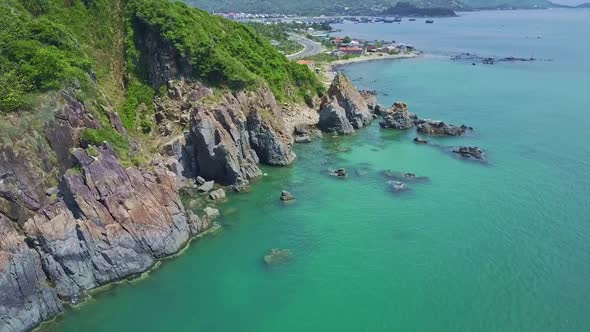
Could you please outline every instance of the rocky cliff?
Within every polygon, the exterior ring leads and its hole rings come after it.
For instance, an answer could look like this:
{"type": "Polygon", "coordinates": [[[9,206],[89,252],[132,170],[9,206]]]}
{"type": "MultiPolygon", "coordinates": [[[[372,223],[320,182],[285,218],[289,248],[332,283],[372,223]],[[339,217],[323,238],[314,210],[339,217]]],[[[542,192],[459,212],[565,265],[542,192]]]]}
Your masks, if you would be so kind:
{"type": "Polygon", "coordinates": [[[323,131],[339,134],[349,134],[354,133],[354,130],[361,128],[371,123],[374,118],[373,112],[374,108],[369,106],[367,99],[376,105],[368,93],[361,94],[343,73],[338,73],[335,77],[328,90],[327,96],[324,97],[320,106],[320,113],[319,126],[323,131]]]}

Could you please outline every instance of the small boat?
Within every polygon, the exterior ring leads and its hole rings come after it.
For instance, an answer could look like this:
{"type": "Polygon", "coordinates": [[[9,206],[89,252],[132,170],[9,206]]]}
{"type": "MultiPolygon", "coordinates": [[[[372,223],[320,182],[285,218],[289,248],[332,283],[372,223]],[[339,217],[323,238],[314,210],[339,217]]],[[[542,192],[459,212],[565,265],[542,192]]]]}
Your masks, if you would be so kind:
{"type": "Polygon", "coordinates": [[[402,22],[402,18],[401,17],[397,17],[393,19],[393,22],[402,22]]]}
{"type": "Polygon", "coordinates": [[[409,21],[416,21],[416,19],[414,18],[410,18],[409,21]]]}
{"type": "Polygon", "coordinates": [[[435,22],[432,20],[426,20],[425,23],[429,24],[433,24],[435,22]]]}
{"type": "Polygon", "coordinates": [[[383,19],[383,23],[392,23],[395,21],[393,20],[387,19],[383,19]]]}

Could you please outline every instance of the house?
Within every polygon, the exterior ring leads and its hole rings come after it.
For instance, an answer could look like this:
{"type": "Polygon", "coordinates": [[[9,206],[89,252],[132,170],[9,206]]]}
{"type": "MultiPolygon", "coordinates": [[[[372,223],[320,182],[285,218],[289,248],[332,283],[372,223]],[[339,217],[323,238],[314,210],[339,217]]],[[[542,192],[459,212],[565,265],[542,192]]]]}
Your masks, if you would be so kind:
{"type": "Polygon", "coordinates": [[[304,65],[306,65],[310,70],[315,71],[315,62],[310,60],[299,60],[298,59],[297,64],[304,65]]]}
{"type": "Polygon", "coordinates": [[[370,45],[366,47],[367,52],[369,52],[374,53],[378,51],[378,48],[374,45],[370,45]]]}
{"type": "Polygon", "coordinates": [[[362,55],[364,52],[363,48],[351,46],[347,47],[341,47],[340,46],[339,51],[345,54],[349,54],[362,55]]]}

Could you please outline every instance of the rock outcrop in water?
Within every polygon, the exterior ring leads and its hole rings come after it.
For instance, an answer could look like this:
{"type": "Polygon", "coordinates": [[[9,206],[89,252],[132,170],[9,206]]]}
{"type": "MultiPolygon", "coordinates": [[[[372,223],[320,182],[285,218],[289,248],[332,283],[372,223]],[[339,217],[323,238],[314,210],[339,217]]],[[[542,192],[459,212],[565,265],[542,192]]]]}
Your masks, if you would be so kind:
{"type": "Polygon", "coordinates": [[[469,147],[464,146],[460,147],[454,148],[451,151],[456,154],[457,154],[463,158],[471,160],[481,161],[485,161],[486,160],[485,153],[484,151],[477,147],[469,147]]]}
{"type": "Polygon", "coordinates": [[[355,131],[352,125],[346,116],[346,112],[335,100],[325,97],[322,102],[320,109],[320,113],[319,126],[321,130],[325,132],[345,135],[354,133],[355,131]]]}
{"type": "Polygon", "coordinates": [[[417,118],[414,114],[409,112],[407,104],[403,102],[395,102],[390,109],[387,110],[382,121],[378,124],[383,128],[399,129],[404,130],[412,128],[417,118]]]}
{"type": "Polygon", "coordinates": [[[472,128],[465,125],[458,126],[446,123],[442,121],[426,120],[421,119],[416,121],[417,127],[417,131],[423,134],[433,136],[461,136],[465,134],[467,130],[472,130],[472,128]]]}
{"type": "Polygon", "coordinates": [[[361,128],[369,124],[373,120],[373,116],[365,99],[344,74],[338,73],[335,77],[328,91],[328,96],[333,100],[341,107],[345,110],[346,116],[354,128],[355,129],[361,128]]]}

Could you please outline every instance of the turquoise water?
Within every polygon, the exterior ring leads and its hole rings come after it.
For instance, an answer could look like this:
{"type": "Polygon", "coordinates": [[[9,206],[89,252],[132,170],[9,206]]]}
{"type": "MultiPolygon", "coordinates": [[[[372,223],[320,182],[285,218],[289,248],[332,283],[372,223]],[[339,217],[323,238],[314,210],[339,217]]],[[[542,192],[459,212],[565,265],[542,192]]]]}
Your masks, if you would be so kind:
{"type": "Polygon", "coordinates": [[[355,64],[344,69],[359,87],[377,89],[384,104],[403,99],[419,116],[469,124],[476,129],[469,137],[433,140],[444,145],[478,145],[488,152],[489,164],[464,162],[434,147],[412,144],[413,132],[382,131],[376,123],[351,137],[327,138],[297,147],[298,160],[293,167],[265,169],[268,174],[247,194],[234,195],[222,208],[222,231],[194,242],[182,256],[166,262],[147,279],[115,287],[60,318],[49,330],[62,332],[157,331],[590,331],[590,103],[590,11],[475,12],[453,20],[436,20],[431,33],[424,36],[425,23],[389,26],[353,25],[343,27],[366,35],[392,34],[437,55],[410,60],[355,64]],[[442,56],[459,50],[499,56],[527,56],[531,43],[537,56],[555,61],[487,66],[453,62],[442,56]],[[411,184],[411,192],[391,193],[381,172],[387,169],[414,173],[429,177],[429,182],[411,184]],[[283,265],[267,269],[261,259],[270,248],[289,248],[294,259],[283,265]],[[346,167],[350,175],[344,180],[325,175],[327,168],[346,167]],[[298,199],[290,205],[278,201],[281,189],[289,189],[298,199]]]}

